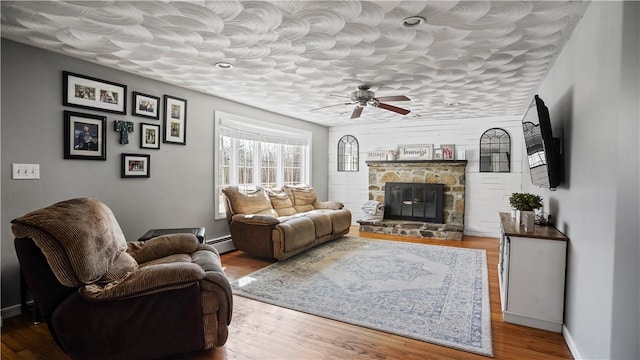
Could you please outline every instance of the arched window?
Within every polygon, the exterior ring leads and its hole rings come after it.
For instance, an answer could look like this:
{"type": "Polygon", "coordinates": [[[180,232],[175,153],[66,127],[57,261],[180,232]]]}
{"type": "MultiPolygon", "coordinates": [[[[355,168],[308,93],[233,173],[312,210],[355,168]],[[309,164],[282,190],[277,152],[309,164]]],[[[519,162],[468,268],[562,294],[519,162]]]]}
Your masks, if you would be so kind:
{"type": "Polygon", "coordinates": [[[355,172],[359,171],[359,146],[358,142],[356,138],[350,135],[345,135],[339,140],[338,144],[337,161],[338,167],[338,171],[355,172]]]}
{"type": "Polygon", "coordinates": [[[485,131],[482,135],[480,141],[480,172],[510,172],[510,159],[511,143],[509,134],[505,130],[498,128],[492,128],[485,131]]]}

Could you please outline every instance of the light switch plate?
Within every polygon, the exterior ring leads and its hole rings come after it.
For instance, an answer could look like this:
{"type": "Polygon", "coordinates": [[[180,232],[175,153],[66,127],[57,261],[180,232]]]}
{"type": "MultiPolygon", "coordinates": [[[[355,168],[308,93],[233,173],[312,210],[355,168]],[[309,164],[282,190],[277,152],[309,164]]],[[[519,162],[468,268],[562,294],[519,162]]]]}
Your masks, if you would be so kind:
{"type": "Polygon", "coordinates": [[[12,163],[12,179],[40,179],[40,173],[39,164],[22,164],[12,163]]]}

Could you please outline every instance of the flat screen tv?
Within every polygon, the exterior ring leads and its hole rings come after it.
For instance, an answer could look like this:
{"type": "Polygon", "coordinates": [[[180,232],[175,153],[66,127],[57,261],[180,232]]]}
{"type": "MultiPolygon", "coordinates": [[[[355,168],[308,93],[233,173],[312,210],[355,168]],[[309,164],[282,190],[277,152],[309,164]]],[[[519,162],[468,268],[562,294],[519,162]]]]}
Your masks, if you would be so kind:
{"type": "Polygon", "coordinates": [[[554,138],[552,134],[551,122],[548,109],[538,95],[535,96],[522,121],[526,149],[532,184],[553,190],[560,185],[563,180],[563,166],[562,143],[561,138],[554,138]]]}

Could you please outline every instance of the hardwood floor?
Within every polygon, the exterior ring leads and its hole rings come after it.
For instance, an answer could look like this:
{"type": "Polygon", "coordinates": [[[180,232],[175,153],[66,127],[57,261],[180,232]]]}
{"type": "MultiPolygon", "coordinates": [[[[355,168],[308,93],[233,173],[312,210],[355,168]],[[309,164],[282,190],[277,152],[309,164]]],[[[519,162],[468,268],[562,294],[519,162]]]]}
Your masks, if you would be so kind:
{"type": "MultiPolygon", "coordinates": [[[[177,356],[171,359],[205,359],[209,360],[232,359],[437,359],[487,359],[486,357],[318,317],[239,297],[234,295],[234,311],[228,341],[223,347],[207,351],[177,356]]],[[[485,249],[487,253],[491,304],[494,359],[573,359],[561,334],[536,329],[503,322],[501,313],[497,272],[498,252],[498,238],[467,237],[462,241],[429,240],[368,233],[359,234],[358,228],[354,226],[348,236],[360,236],[377,239],[412,242],[470,248],[485,249]]],[[[51,337],[45,324],[32,325],[30,315],[22,315],[8,319],[3,319],[1,358],[6,360],[19,359],[69,359],[58,348],[51,337]]],[[[238,250],[221,256],[229,279],[237,279],[271,263],[265,260],[249,257],[238,250]]]]}

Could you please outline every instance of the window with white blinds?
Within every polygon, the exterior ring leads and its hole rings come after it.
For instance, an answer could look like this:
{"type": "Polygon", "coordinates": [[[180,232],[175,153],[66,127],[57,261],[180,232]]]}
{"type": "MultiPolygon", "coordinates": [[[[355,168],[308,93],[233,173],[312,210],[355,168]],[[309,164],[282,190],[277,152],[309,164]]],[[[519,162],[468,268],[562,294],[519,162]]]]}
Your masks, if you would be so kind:
{"type": "Polygon", "coordinates": [[[215,181],[215,187],[218,191],[217,219],[225,216],[223,199],[220,190],[224,187],[230,185],[258,185],[268,188],[280,187],[286,184],[308,184],[310,168],[310,154],[311,132],[288,128],[231,114],[216,112],[217,154],[215,167],[218,171],[215,181]]]}

